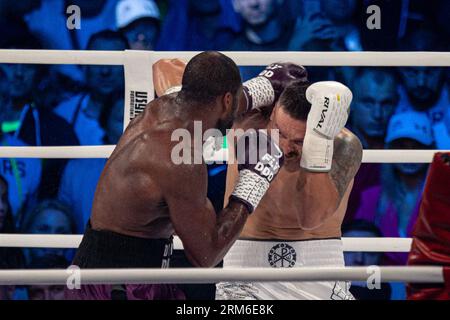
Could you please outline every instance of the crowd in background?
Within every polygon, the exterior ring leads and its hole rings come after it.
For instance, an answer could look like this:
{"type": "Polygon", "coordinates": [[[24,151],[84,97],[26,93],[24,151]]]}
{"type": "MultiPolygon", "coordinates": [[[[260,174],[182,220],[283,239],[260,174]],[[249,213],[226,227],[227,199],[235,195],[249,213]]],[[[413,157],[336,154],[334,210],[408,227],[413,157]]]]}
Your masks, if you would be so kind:
{"type": "MultiPolygon", "coordinates": [[[[0,25],[4,31],[0,40],[0,49],[170,50],[311,51],[448,51],[450,31],[450,2],[445,0],[426,1],[311,0],[101,0],[0,0],[0,25]],[[382,29],[368,30],[366,7],[376,3],[381,9],[382,29]],[[68,29],[66,8],[76,4],[81,10],[81,29],[68,29]]],[[[118,66],[0,64],[0,146],[43,146],[116,144],[123,130],[124,81],[123,68],[118,66]]],[[[348,127],[359,137],[365,149],[450,149],[450,68],[431,67],[370,68],[366,67],[308,67],[310,81],[337,80],[350,87],[354,96],[348,127]]],[[[71,234],[82,233],[89,218],[96,184],[107,159],[34,159],[2,158],[0,162],[0,233],[16,233],[71,234]]],[[[364,237],[410,237],[417,215],[428,164],[386,164],[364,163],[356,176],[343,229],[343,236],[364,237]]],[[[0,248],[0,268],[63,268],[69,266],[73,253],[69,250],[0,248]]],[[[0,286],[0,298],[58,299],[62,297],[62,288],[57,286],[35,286],[20,288],[0,286]]],[[[406,263],[407,253],[347,253],[346,260],[347,265],[364,265],[377,264],[402,265],[406,263]]],[[[217,209],[222,205],[225,171],[211,165],[208,195],[217,209]]],[[[356,283],[352,290],[357,298],[402,298],[402,288],[386,285],[381,290],[369,292],[356,283]]],[[[263,66],[241,68],[243,80],[256,76],[263,66]]],[[[274,60],[284,61],[280,53],[274,60]]]]}

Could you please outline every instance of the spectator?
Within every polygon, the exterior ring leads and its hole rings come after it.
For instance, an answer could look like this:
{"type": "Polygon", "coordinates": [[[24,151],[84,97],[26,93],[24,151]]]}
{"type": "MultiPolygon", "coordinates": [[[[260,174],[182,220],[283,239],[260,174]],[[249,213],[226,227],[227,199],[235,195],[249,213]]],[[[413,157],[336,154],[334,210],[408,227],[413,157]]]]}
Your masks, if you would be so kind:
{"type": "MultiPolygon", "coordinates": [[[[42,167],[40,159],[26,158],[0,158],[0,174],[3,176],[10,188],[8,196],[11,214],[19,220],[21,215],[30,205],[32,206],[36,201],[41,178],[42,167]]],[[[9,134],[4,134],[0,132],[0,142],[1,146],[28,146],[17,138],[9,134]]]]}
{"type": "MultiPolygon", "coordinates": [[[[66,96],[75,94],[72,92],[79,90],[80,85],[72,80],[68,77],[61,74],[58,69],[64,65],[45,65],[45,67],[41,65],[38,68],[41,72],[39,87],[40,94],[35,98],[39,98],[40,103],[51,109],[57,104],[57,102],[65,98],[66,96]]],[[[8,30],[0,39],[0,47],[5,48],[42,49],[43,47],[41,41],[30,32],[27,26],[23,21],[7,19],[0,21],[0,29],[4,30],[8,30]]]]}
{"type": "MultiPolygon", "coordinates": [[[[398,81],[395,75],[390,69],[384,68],[362,68],[358,70],[353,86],[353,90],[354,98],[350,115],[350,128],[360,139],[364,149],[383,149],[387,125],[390,118],[394,112],[398,102],[398,81]]],[[[361,195],[364,190],[380,183],[380,164],[374,163],[363,163],[354,179],[354,185],[349,200],[345,221],[350,221],[355,214],[360,204],[361,195]]]]}
{"type": "MultiPolygon", "coordinates": [[[[59,200],[70,206],[74,214],[76,220],[78,233],[83,233],[86,225],[91,213],[91,210],[97,183],[107,159],[99,158],[91,159],[76,159],[69,161],[62,178],[58,196],[59,200]]],[[[106,109],[100,118],[100,122],[106,133],[104,142],[107,144],[116,144],[118,141],[123,131],[123,124],[124,102],[123,98],[116,100],[111,109],[106,109]]]]}
{"type": "Polygon", "coordinates": [[[362,50],[360,39],[359,31],[356,25],[355,16],[357,8],[357,0],[346,0],[342,1],[336,0],[319,0],[317,1],[304,1],[301,15],[296,20],[294,32],[289,44],[289,49],[296,51],[318,50],[323,51],[358,51],[362,50]]]}
{"type": "MultiPolygon", "coordinates": [[[[115,11],[118,0],[44,0],[40,6],[35,6],[35,10],[26,15],[25,19],[32,33],[38,37],[44,44],[45,48],[63,50],[78,50],[86,47],[89,39],[93,34],[102,30],[115,28],[115,11]],[[71,29],[67,28],[67,21],[70,14],[66,13],[67,8],[73,5],[80,7],[81,21],[80,29],[71,29]]],[[[23,1],[14,1],[17,3],[23,1]]]]}
{"type": "Polygon", "coordinates": [[[175,51],[180,50],[227,50],[235,35],[240,31],[240,23],[238,17],[233,10],[231,0],[171,0],[169,4],[169,9],[163,23],[160,37],[157,48],[161,50],[175,51]]]}
{"type": "Polygon", "coordinates": [[[362,48],[359,31],[356,24],[355,18],[355,14],[358,8],[358,0],[321,0],[321,7],[324,14],[325,18],[329,20],[333,26],[334,33],[332,48],[336,51],[361,51],[362,48]]]}
{"type": "MultiPolygon", "coordinates": [[[[115,11],[116,5],[119,0],[45,0],[37,9],[24,16],[24,18],[31,32],[39,38],[43,43],[46,49],[68,50],[79,50],[85,48],[89,38],[95,33],[105,29],[111,29],[115,28],[115,11]],[[80,20],[80,29],[69,29],[67,26],[68,19],[74,12],[66,13],[68,7],[73,5],[79,6],[81,15],[80,20]]],[[[73,65],[62,65],[53,67],[59,72],[73,81],[80,82],[84,82],[84,76],[80,67],[73,65]]]]}
{"type": "MultiPolygon", "coordinates": [[[[353,282],[350,291],[357,300],[389,300],[391,295],[391,286],[387,283],[383,282],[380,289],[369,289],[366,282],[353,282]]],[[[342,235],[345,237],[382,237],[380,230],[372,223],[364,220],[360,220],[356,219],[347,224],[342,227],[342,235]]],[[[345,266],[366,266],[379,265],[382,260],[383,254],[379,252],[344,252],[345,266]]]]}
{"type": "Polygon", "coordinates": [[[426,3],[427,7],[431,7],[430,14],[428,19],[437,23],[440,32],[442,32],[444,37],[450,37],[450,24],[448,20],[449,16],[450,8],[450,2],[447,0],[438,0],[431,3],[426,3]]]}
{"type": "MultiPolygon", "coordinates": [[[[76,227],[72,212],[67,206],[56,200],[45,200],[37,205],[35,208],[26,215],[21,226],[23,233],[38,234],[74,234],[76,231],[76,227]]],[[[35,248],[33,249],[26,249],[26,255],[27,261],[33,261],[34,259],[55,256],[63,256],[67,253],[67,249],[43,248],[35,248]]]]}
{"type": "Polygon", "coordinates": [[[123,92],[121,92],[117,95],[112,97],[112,100],[108,108],[105,108],[100,116],[100,120],[99,121],[101,126],[105,131],[103,142],[106,144],[110,144],[112,145],[117,144],[124,130],[123,126],[124,120],[124,103],[123,92]]]}
{"type": "MultiPolygon", "coordinates": [[[[411,235],[412,228],[417,217],[419,204],[428,165],[424,163],[396,163],[394,164],[383,164],[381,178],[381,184],[370,188],[364,191],[361,198],[361,205],[356,215],[356,219],[364,219],[373,223],[379,228],[385,237],[407,237],[411,235]]],[[[434,148],[430,122],[427,116],[422,113],[411,111],[394,115],[389,122],[386,144],[389,149],[430,149],[434,148]]],[[[407,254],[403,253],[387,253],[385,256],[386,264],[401,265],[406,264],[407,254]]]]}
{"type": "MultiPolygon", "coordinates": [[[[6,180],[0,175],[0,234],[5,233],[15,233],[16,231],[14,218],[12,214],[8,200],[8,185],[6,180]]],[[[17,269],[22,268],[24,264],[24,260],[22,252],[19,248],[0,247],[0,269],[4,268],[13,269],[17,269]]],[[[0,288],[1,291],[1,285],[0,288]]]]}
{"type": "MultiPolygon", "coordinates": [[[[436,123],[433,127],[433,131],[437,149],[450,149],[450,95],[447,94],[448,104],[444,114],[443,120],[436,123]]],[[[446,89],[447,93],[450,92],[450,68],[447,68],[447,84],[446,89]]]]}
{"type": "Polygon", "coordinates": [[[127,39],[131,49],[136,50],[154,50],[157,39],[160,29],[160,13],[157,6],[153,0],[122,0],[117,4],[116,11],[116,26],[124,35],[127,39]]]}
{"type": "Polygon", "coordinates": [[[23,0],[19,1],[11,0],[2,0],[0,3],[0,21],[10,20],[23,19],[23,16],[31,12],[36,9],[38,9],[41,5],[42,0],[23,0]]]}
{"type": "MultiPolygon", "coordinates": [[[[39,98],[41,97],[40,86],[41,80],[44,75],[44,71],[42,66],[26,64],[2,64],[0,67],[6,76],[8,87],[8,103],[4,105],[0,118],[2,122],[8,122],[9,131],[17,138],[29,145],[38,146],[46,146],[79,145],[78,141],[73,130],[68,123],[43,105],[39,98]]],[[[39,189],[39,198],[55,195],[59,184],[60,175],[65,165],[66,160],[56,159],[45,161],[42,171],[42,177],[39,189]]],[[[20,49],[41,49],[42,46],[38,40],[30,34],[24,34],[19,38],[9,39],[5,44],[5,48],[20,49]]]]}
{"type": "MultiPolygon", "coordinates": [[[[422,111],[427,113],[433,125],[441,121],[448,107],[449,96],[447,88],[444,86],[445,80],[445,69],[436,67],[401,67],[399,69],[402,79],[402,85],[400,88],[400,95],[399,112],[410,110],[422,111]]],[[[401,41],[399,46],[402,51],[445,51],[446,47],[439,35],[434,29],[424,25],[421,25],[411,29],[401,41]]]]}
{"type": "MultiPolygon", "coordinates": [[[[39,159],[25,158],[20,159],[12,158],[4,158],[0,160],[0,173],[11,187],[10,191],[8,192],[9,202],[11,205],[9,210],[12,215],[17,217],[20,213],[27,205],[32,204],[36,197],[41,177],[41,163],[39,159]]],[[[1,105],[4,109],[4,113],[0,113],[0,122],[1,126],[0,135],[0,146],[25,146],[26,144],[16,137],[9,133],[17,129],[17,121],[7,121],[15,118],[11,115],[15,112],[10,112],[7,108],[12,106],[9,103],[9,95],[7,88],[1,88],[0,93],[1,105]]],[[[6,75],[0,66],[0,82],[3,87],[8,87],[8,83],[6,80],[6,75]]]]}
{"type": "Polygon", "coordinates": [[[449,106],[446,111],[443,121],[441,121],[437,123],[433,126],[433,131],[436,142],[436,145],[437,149],[443,149],[447,150],[450,149],[450,106],[449,106]]]}
{"type": "Polygon", "coordinates": [[[235,11],[241,16],[244,23],[243,30],[239,36],[232,43],[230,49],[238,51],[265,51],[286,50],[292,33],[292,23],[282,15],[282,8],[283,0],[234,0],[233,2],[235,11]]]}
{"type": "Polygon", "coordinates": [[[364,0],[362,1],[358,1],[361,5],[358,18],[360,27],[359,28],[362,47],[364,51],[392,51],[396,50],[399,37],[403,35],[405,26],[407,25],[408,15],[411,14],[410,8],[410,4],[418,1],[396,1],[374,0],[364,0]],[[376,17],[381,23],[381,27],[378,29],[368,28],[367,22],[375,22],[373,21],[369,21],[369,17],[373,16],[373,11],[367,14],[367,10],[371,5],[375,5],[380,8],[381,16],[376,17]]]}
{"type": "MultiPolygon", "coordinates": [[[[28,296],[29,300],[64,300],[64,293],[65,285],[31,285],[27,287],[28,296]]],[[[66,258],[62,256],[45,256],[33,259],[29,265],[28,264],[28,269],[63,269],[67,268],[69,264],[66,258]]]]}
{"type": "MultiPolygon", "coordinates": [[[[118,92],[122,92],[124,87],[124,80],[123,67],[119,66],[101,65],[91,65],[86,67],[86,74],[87,86],[86,91],[61,104],[55,108],[55,112],[66,120],[75,130],[77,136],[82,145],[99,145],[103,144],[104,131],[99,124],[99,117],[105,107],[110,101],[110,97],[118,92]]],[[[106,30],[93,35],[89,41],[87,48],[89,50],[123,50],[128,49],[128,41],[119,33],[114,31],[106,30]]]]}
{"type": "Polygon", "coordinates": [[[365,149],[382,149],[384,145],[384,140],[388,121],[395,111],[398,103],[398,81],[394,74],[390,69],[378,68],[360,68],[353,84],[354,98],[350,118],[351,130],[357,135],[365,149]]]}
{"type": "MultiPolygon", "coordinates": [[[[0,286],[0,301],[7,300],[13,300],[14,293],[15,289],[15,286],[11,286],[11,285],[9,286],[0,286]]],[[[0,267],[1,269],[1,265],[0,267]]]]}
{"type": "Polygon", "coordinates": [[[12,215],[9,208],[8,197],[8,185],[6,180],[1,176],[0,177],[0,233],[7,233],[13,230],[14,228],[13,216],[12,215]]]}

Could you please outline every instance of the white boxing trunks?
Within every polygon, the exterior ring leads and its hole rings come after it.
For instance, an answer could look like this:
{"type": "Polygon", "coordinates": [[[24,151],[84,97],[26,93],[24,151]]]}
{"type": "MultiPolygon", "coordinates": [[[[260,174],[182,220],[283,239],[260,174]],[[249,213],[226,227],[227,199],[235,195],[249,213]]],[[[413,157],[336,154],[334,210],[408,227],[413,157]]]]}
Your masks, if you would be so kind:
{"type": "MultiPolygon", "coordinates": [[[[345,266],[343,255],[343,247],[341,239],[327,239],[323,240],[284,241],[246,240],[237,240],[224,259],[224,268],[261,267],[286,268],[293,267],[297,268],[306,267],[341,267],[345,266]]],[[[264,282],[238,283],[222,282],[217,284],[216,300],[292,300],[354,300],[349,290],[350,282],[264,282]]]]}

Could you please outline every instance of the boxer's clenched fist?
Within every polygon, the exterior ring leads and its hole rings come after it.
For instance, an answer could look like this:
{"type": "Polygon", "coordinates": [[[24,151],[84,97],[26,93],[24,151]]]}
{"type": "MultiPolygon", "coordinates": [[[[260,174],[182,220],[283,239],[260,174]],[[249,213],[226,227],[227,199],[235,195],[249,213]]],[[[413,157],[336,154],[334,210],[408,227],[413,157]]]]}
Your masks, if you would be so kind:
{"type": "Polygon", "coordinates": [[[339,132],[343,129],[347,121],[349,115],[352,98],[352,93],[349,88],[339,82],[331,81],[323,81],[312,84],[306,91],[306,98],[311,105],[311,109],[308,115],[307,122],[307,127],[302,150],[301,166],[309,171],[326,172],[331,170],[334,143],[334,139],[339,132]]]}
{"type": "Polygon", "coordinates": [[[284,89],[292,83],[298,81],[307,82],[307,72],[304,67],[293,63],[285,62],[278,62],[269,65],[256,77],[243,83],[244,94],[247,100],[247,110],[260,107],[273,105],[278,99],[284,89]]]}
{"type": "Polygon", "coordinates": [[[239,178],[231,197],[245,205],[248,209],[251,214],[257,206],[268,189],[270,184],[278,173],[284,161],[284,155],[279,147],[264,130],[254,130],[249,132],[238,140],[237,147],[237,154],[239,178]]]}
{"type": "Polygon", "coordinates": [[[155,89],[157,96],[163,96],[167,90],[173,87],[181,86],[183,74],[186,66],[185,62],[179,59],[161,59],[156,62],[152,67],[153,71],[153,81],[155,89]]]}

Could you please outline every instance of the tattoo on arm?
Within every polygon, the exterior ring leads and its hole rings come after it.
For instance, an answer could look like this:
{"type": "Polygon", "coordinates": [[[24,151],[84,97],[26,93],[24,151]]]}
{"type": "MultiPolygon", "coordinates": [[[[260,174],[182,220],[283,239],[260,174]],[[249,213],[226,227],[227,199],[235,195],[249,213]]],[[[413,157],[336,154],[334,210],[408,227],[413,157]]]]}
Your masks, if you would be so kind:
{"type": "Polygon", "coordinates": [[[349,184],[356,174],[360,166],[362,158],[362,146],[358,138],[348,130],[344,130],[334,139],[334,152],[332,168],[331,167],[330,176],[334,183],[341,199],[342,199],[349,184]]]}

